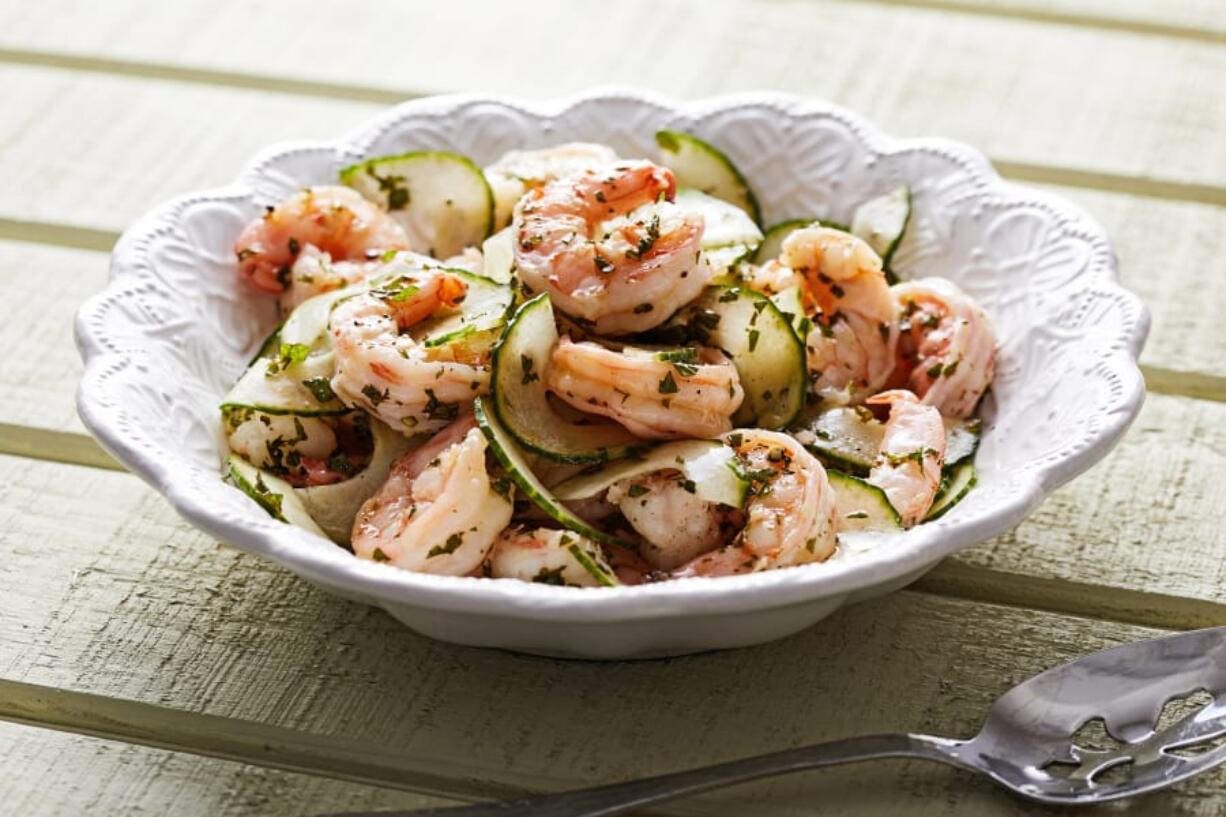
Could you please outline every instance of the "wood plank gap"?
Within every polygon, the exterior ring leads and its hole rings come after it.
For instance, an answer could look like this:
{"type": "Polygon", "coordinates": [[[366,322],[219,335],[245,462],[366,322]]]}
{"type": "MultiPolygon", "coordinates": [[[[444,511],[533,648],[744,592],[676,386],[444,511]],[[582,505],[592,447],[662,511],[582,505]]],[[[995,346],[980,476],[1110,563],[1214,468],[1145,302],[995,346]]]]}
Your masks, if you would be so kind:
{"type": "Polygon", "coordinates": [[[22,65],[101,73],[130,77],[211,85],[286,94],[292,94],[385,104],[390,104],[425,95],[421,92],[336,83],[172,65],[151,62],[69,54],[36,50],[0,48],[0,62],[22,65]]]}
{"type": "Polygon", "coordinates": [[[1174,181],[1149,177],[1085,170],[1076,168],[1035,164],[992,158],[991,162],[999,173],[1008,180],[1086,189],[1112,193],[1118,193],[1142,197],[1226,207],[1226,186],[1174,181]]]}
{"type": "MultiPolygon", "coordinates": [[[[253,89],[270,92],[389,104],[427,95],[427,90],[401,90],[303,80],[281,77],[185,67],[152,62],[73,55],[42,51],[0,48],[0,62],[78,71],[96,72],[149,79],[253,89]]],[[[1001,175],[1012,180],[1056,185],[1170,200],[1226,206],[1226,186],[1221,186],[997,159],[993,163],[1001,175]]],[[[43,225],[31,222],[9,221],[10,230],[24,229],[31,238],[15,237],[21,240],[39,240],[40,228],[47,237],[46,243],[61,243],[65,246],[109,249],[114,234],[73,227],[71,233],[59,235],[59,225],[43,225]],[[78,241],[93,241],[89,244],[72,243],[78,241]]],[[[888,2],[892,0],[870,0],[874,2],[888,2]]]]}
{"type": "Polygon", "coordinates": [[[1003,605],[1121,623],[1178,630],[1186,630],[1226,625],[1226,604],[1203,599],[1193,599],[1117,587],[1099,586],[1060,578],[1017,574],[963,563],[947,559],[908,588],[914,591],[992,604],[1003,605]]]}
{"type": "MultiPolygon", "coordinates": [[[[470,802],[508,799],[580,786],[586,782],[533,776],[529,786],[482,779],[472,767],[459,767],[427,757],[399,755],[383,747],[371,748],[368,743],[249,721],[174,709],[157,705],[0,678],[0,719],[25,725],[287,771],[470,802]]],[[[663,809],[636,810],[646,817],[701,813],[679,801],[663,809]]]]}
{"type": "Polygon", "coordinates": [[[1064,13],[1027,7],[1023,5],[987,5],[961,0],[851,0],[860,4],[899,7],[959,14],[1012,19],[1035,23],[1088,28],[1151,36],[1183,39],[1212,44],[1226,44],[1226,30],[1208,30],[1144,20],[1132,20],[1094,15],[1064,13]]]}
{"type": "Polygon", "coordinates": [[[104,252],[110,252],[119,238],[119,233],[113,231],[70,225],[13,219],[0,217],[0,240],[9,240],[104,252]]]}
{"type": "Polygon", "coordinates": [[[0,454],[12,455],[33,459],[121,471],[127,470],[105,451],[92,437],[75,432],[51,430],[0,422],[0,454]]]}
{"type": "Polygon", "coordinates": [[[1197,372],[1187,372],[1152,366],[1142,365],[1141,368],[1148,390],[1153,393],[1221,402],[1226,402],[1226,376],[1216,375],[1197,372]]]}
{"type": "Polygon", "coordinates": [[[355,741],[254,722],[0,678],[0,719],[17,723],[297,772],[465,800],[517,797],[530,792],[525,788],[475,779],[471,769],[462,769],[429,758],[402,756],[355,741]]]}

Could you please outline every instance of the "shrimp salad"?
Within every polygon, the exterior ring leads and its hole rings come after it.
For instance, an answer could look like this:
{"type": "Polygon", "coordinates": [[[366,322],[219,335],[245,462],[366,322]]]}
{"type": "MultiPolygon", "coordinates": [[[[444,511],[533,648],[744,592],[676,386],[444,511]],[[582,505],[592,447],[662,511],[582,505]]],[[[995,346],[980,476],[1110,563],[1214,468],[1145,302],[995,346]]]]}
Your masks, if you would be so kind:
{"type": "Polygon", "coordinates": [[[996,342],[987,314],[950,280],[908,278],[890,263],[910,221],[911,199],[906,186],[865,200],[843,225],[807,214],[764,230],[750,183],[717,148],[689,134],[662,130],[654,158],[621,157],[605,145],[578,143],[508,153],[484,169],[458,154],[434,151],[371,159],[341,171],[337,184],[309,187],[270,207],[244,228],[235,243],[238,272],[251,298],[275,298],[283,319],[220,406],[228,448],[224,475],[278,520],[305,528],[389,569],[591,588],[738,574],[825,562],[853,541],[874,541],[939,517],[971,491],[980,425],[974,413],[993,378],[996,342]]]}

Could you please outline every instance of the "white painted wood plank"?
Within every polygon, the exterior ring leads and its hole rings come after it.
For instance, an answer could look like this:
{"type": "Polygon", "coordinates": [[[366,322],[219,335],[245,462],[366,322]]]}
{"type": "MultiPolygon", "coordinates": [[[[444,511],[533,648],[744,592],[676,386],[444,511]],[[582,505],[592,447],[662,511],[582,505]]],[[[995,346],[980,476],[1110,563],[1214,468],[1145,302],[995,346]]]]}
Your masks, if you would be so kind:
{"type": "Polygon", "coordinates": [[[1006,19],[1013,18],[1057,24],[1126,31],[1156,36],[1183,37],[1221,43],[1226,32],[1226,19],[1217,0],[1165,0],[1159,3],[1148,0],[865,0],[889,5],[904,5],[967,14],[994,14],[1006,19]]]}
{"type": "Polygon", "coordinates": [[[45,817],[79,817],[83,815],[167,814],[236,817],[258,813],[262,817],[296,817],[326,811],[423,808],[451,805],[453,801],[359,784],[194,756],[10,723],[0,722],[0,767],[8,772],[0,776],[0,801],[6,814],[45,817]]]}
{"type": "MultiPolygon", "coordinates": [[[[790,639],[756,648],[660,661],[609,664],[565,662],[443,645],[414,635],[380,612],[328,596],[268,563],[210,543],[171,518],[163,503],[125,474],[5,459],[0,468],[20,468],[21,480],[0,480],[1,535],[6,557],[0,565],[0,684],[10,708],[21,705],[11,684],[19,682],[137,702],[147,725],[174,712],[179,734],[191,735],[191,717],[220,716],[238,720],[259,762],[275,765],[300,743],[326,753],[329,744],[348,761],[372,759],[369,774],[407,780],[452,768],[494,785],[553,788],[648,773],[859,732],[906,729],[968,735],[992,699],[1018,679],[1082,652],[1152,633],[1144,628],[908,593],[864,603],[790,639]]],[[[918,815],[1040,814],[957,772],[910,764],[887,764],[798,777],[732,790],[685,807],[676,813],[727,814],[878,814],[887,809],[918,815]]],[[[1226,782],[1226,771],[1151,803],[1173,813],[1209,815],[1226,782]]],[[[454,777],[446,784],[462,795],[476,784],[454,777]]],[[[116,716],[108,727],[121,732],[128,726],[116,716]]],[[[214,726],[196,732],[203,741],[214,726]]]]}
{"type": "Polygon", "coordinates": [[[410,5],[384,0],[359,16],[343,5],[320,6],[305,25],[293,3],[275,1],[254,6],[234,0],[152,8],[129,0],[95,8],[62,0],[11,8],[0,26],[0,47],[50,50],[67,54],[419,92],[480,89],[542,97],[614,81],[687,97],[768,87],[824,97],[857,109],[894,133],[950,136],[967,141],[1002,159],[1025,165],[1053,165],[1201,185],[1226,184],[1226,91],[1218,80],[1226,68],[1226,51],[1210,43],[868,3],[750,3],[632,0],[619,6],[618,15],[598,15],[591,4],[541,0],[526,14],[520,6],[488,2],[410,5]],[[530,34],[533,43],[530,58],[514,45],[530,34]]]}
{"type": "MultiPolygon", "coordinates": [[[[0,68],[0,76],[26,91],[10,107],[23,127],[0,127],[0,139],[9,147],[0,154],[0,174],[18,183],[0,188],[0,218],[62,219],[95,230],[118,230],[165,198],[228,182],[260,144],[326,123],[350,125],[372,110],[369,106],[325,100],[267,96],[255,92],[170,85],[37,69],[0,68]],[[212,150],[183,150],[212,117],[212,150]],[[82,129],[76,120],[109,117],[118,135],[108,137],[106,128],[82,129]],[[58,94],[63,106],[45,106],[43,100],[58,94]],[[141,168],[142,156],[170,156],[149,162],[148,170],[141,168]],[[239,112],[232,120],[216,114],[223,110],[239,112]],[[140,133],[135,144],[123,135],[140,133]]],[[[1116,242],[1124,281],[1144,298],[1155,315],[1154,330],[1142,362],[1162,369],[1226,376],[1226,333],[1220,332],[1220,316],[1226,308],[1226,277],[1209,273],[1226,251],[1226,208],[1064,188],[1051,188],[1077,202],[1104,223],[1116,242]]],[[[0,376],[5,392],[0,422],[29,423],[41,428],[76,429],[70,398],[80,369],[69,340],[70,318],[80,300],[103,286],[106,260],[99,254],[42,248],[33,244],[0,242],[0,285],[13,294],[4,303],[16,320],[6,322],[6,342],[22,350],[0,376]],[[46,316],[33,331],[25,331],[29,314],[46,316]]],[[[33,236],[70,242],[70,235],[33,236]]]]}

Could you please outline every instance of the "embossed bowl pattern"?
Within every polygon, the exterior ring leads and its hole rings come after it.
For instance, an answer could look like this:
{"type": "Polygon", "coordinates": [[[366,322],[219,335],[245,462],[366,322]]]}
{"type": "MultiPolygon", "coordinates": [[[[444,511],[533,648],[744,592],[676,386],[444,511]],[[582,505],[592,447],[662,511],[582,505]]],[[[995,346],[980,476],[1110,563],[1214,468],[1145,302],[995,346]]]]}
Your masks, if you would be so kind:
{"type": "Polygon", "coordinates": [[[1136,360],[1148,331],[1149,315],[1138,299],[1118,285],[1114,255],[1101,226],[1056,196],[1003,182],[980,152],[944,139],[889,139],[856,115],[828,104],[780,94],[737,95],[681,104],[635,92],[613,90],[543,102],[468,95],[435,97],[406,102],[337,141],[281,144],[261,153],[230,187],[178,198],[131,225],[114,248],[109,286],[79,309],[75,333],[87,368],[77,393],[80,416],[106,450],[160,492],[194,525],[228,543],[269,558],[338,595],[383,607],[411,628],[446,641],[558,655],[600,658],[643,657],[753,644],[805,628],[843,605],[905,586],[949,554],[1015,527],[1051,491],[1102,458],[1138,412],[1145,391],[1136,360]],[[276,319],[273,303],[241,284],[231,248],[244,222],[303,185],[334,182],[338,169],[366,157],[415,149],[452,149],[486,164],[507,150],[577,140],[603,141],[627,156],[654,156],[656,129],[688,130],[724,149],[752,182],[767,223],[807,215],[846,221],[857,203],[906,181],[912,187],[915,215],[894,263],[907,277],[950,277],[984,305],[999,335],[998,375],[984,406],[985,432],[978,456],[979,485],[943,518],[824,564],[752,575],[595,590],[415,574],[358,559],[330,542],[276,521],[218,476],[223,450],[217,403],[276,319]]]}

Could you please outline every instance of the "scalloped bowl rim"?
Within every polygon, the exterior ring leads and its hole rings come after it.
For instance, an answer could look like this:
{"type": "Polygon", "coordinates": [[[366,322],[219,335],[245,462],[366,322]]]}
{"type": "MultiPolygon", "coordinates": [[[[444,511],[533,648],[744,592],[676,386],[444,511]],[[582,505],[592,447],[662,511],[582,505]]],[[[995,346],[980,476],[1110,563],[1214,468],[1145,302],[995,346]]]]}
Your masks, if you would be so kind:
{"type": "Polygon", "coordinates": [[[959,142],[936,138],[899,139],[887,136],[858,115],[836,105],[780,93],[742,93],[680,104],[653,94],[614,87],[539,102],[498,95],[458,94],[427,97],[402,103],[336,140],[281,142],[257,153],[230,186],[175,198],[138,220],[125,231],[114,249],[108,287],[79,307],[75,324],[77,344],[87,367],[78,391],[78,411],[86,427],[117,460],[165,496],[178,513],[199,528],[231,544],[281,563],[300,575],[373,602],[403,603],[439,610],[537,620],[610,623],[676,616],[696,616],[766,609],[854,594],[920,574],[945,556],[1010,529],[1031,513],[1050,492],[1096,463],[1118,441],[1141,407],[1146,387],[1136,361],[1149,330],[1149,313],[1136,296],[1119,286],[1116,261],[1102,227],[1073,204],[1041,191],[1004,182],[981,152],[959,142]],[[143,450],[101,411],[97,381],[104,370],[140,360],[144,351],[111,348],[90,329],[90,320],[124,283],[124,269],[145,263],[154,235],[186,205],[208,199],[251,198],[258,168],[273,158],[297,151],[332,150],[361,155],[361,145],[401,120],[418,113],[492,103],[544,117],[555,117],[574,106],[627,99],[688,117],[744,105],[778,107],[781,117],[802,110],[840,120],[868,146],[881,154],[933,148],[951,155],[996,200],[1022,199],[1039,205],[1078,227],[1106,252],[1107,286],[1133,302],[1137,317],[1126,337],[1116,337],[1110,370],[1121,379],[1124,396],[1116,410],[1107,416],[1097,436],[1083,448],[1033,471],[1010,500],[973,519],[951,524],[946,517],[891,537],[853,559],[717,579],[689,578],[654,584],[595,589],[550,586],[513,580],[483,580],[415,573],[359,559],[343,548],[318,549],[299,546],[307,531],[279,523],[221,519],[195,495],[191,485],[152,453],[143,450]]]}

